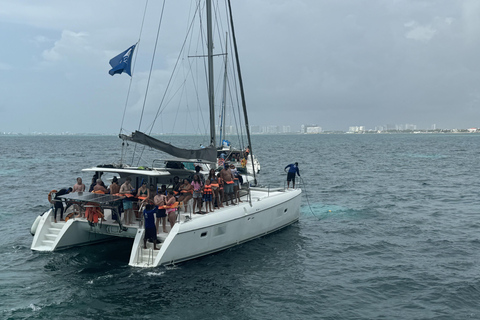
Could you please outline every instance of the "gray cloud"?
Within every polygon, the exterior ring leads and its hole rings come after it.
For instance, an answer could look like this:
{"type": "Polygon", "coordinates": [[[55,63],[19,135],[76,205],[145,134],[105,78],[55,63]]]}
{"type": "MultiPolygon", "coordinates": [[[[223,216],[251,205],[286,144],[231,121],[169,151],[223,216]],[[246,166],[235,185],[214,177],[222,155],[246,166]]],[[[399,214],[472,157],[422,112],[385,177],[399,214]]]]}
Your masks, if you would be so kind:
{"type": "MultiPolygon", "coordinates": [[[[329,130],[345,130],[351,125],[364,125],[368,128],[389,123],[412,123],[425,128],[436,122],[438,128],[478,127],[479,75],[480,3],[476,1],[410,1],[306,0],[286,1],[232,1],[246,89],[251,124],[268,125],[274,124],[298,127],[303,123],[315,123],[329,130]]],[[[0,58],[0,92],[3,101],[0,131],[101,132],[118,132],[129,81],[124,75],[112,77],[108,75],[108,60],[137,41],[144,7],[135,1],[84,2],[74,3],[57,0],[53,1],[4,1],[0,11],[1,41],[9,44],[0,58]]],[[[154,81],[158,86],[164,85],[179,48],[172,43],[183,39],[186,22],[177,15],[191,11],[187,3],[168,3],[166,9],[177,13],[166,16],[165,25],[174,24],[172,31],[162,33],[160,55],[155,66],[154,81]]],[[[139,50],[138,62],[128,115],[133,119],[140,108],[156,30],[155,18],[160,10],[159,4],[151,4],[139,50]]],[[[156,108],[160,90],[156,90],[147,105],[156,108]]]]}

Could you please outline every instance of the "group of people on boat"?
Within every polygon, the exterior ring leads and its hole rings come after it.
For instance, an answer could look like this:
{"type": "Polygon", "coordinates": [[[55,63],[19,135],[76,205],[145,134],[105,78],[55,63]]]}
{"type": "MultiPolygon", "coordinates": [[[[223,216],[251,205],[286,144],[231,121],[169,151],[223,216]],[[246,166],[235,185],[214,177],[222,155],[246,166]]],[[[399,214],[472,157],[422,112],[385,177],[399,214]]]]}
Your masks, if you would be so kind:
{"type": "Polygon", "coordinates": [[[247,164],[248,160],[248,156],[250,152],[249,146],[248,145],[244,151],[229,152],[227,155],[223,150],[220,154],[218,158],[218,164],[220,167],[224,166],[226,162],[236,162],[241,164],[242,168],[245,168],[247,164]]]}
{"type": "Polygon", "coordinates": [[[188,178],[184,178],[181,182],[178,176],[174,177],[173,186],[173,190],[178,202],[183,203],[184,210],[188,213],[189,201],[193,199],[192,207],[192,212],[197,213],[203,213],[203,206],[205,203],[205,213],[213,212],[217,208],[222,208],[224,201],[228,207],[229,200],[232,205],[237,202],[241,202],[239,192],[242,178],[233,164],[224,163],[224,166],[221,171],[217,173],[214,169],[211,169],[206,179],[200,172],[200,166],[195,167],[195,173],[188,178]]]}

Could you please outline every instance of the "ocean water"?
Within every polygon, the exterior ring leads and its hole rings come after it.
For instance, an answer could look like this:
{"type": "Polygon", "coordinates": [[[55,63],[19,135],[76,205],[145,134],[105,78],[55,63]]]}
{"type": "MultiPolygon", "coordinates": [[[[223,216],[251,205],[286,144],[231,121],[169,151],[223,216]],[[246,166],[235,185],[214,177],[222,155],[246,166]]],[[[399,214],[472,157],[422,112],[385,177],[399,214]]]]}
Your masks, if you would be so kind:
{"type": "MultiPolygon", "coordinates": [[[[299,222],[281,231],[228,250],[171,267],[141,269],[128,266],[131,240],[124,240],[50,253],[32,252],[29,229],[36,216],[48,208],[47,195],[51,189],[74,185],[76,176],[82,176],[87,184],[91,177],[81,172],[82,168],[119,160],[122,142],[117,138],[106,136],[0,137],[0,181],[3,186],[0,201],[0,319],[366,319],[480,319],[480,227],[479,178],[480,135],[396,134],[392,135],[315,135],[253,136],[253,151],[260,159],[262,170],[259,178],[264,185],[283,186],[286,175],[283,170],[287,164],[298,161],[302,177],[303,201],[301,218],[299,222]]],[[[189,141],[195,146],[197,138],[171,137],[173,143],[189,141]]],[[[144,160],[149,163],[151,155],[144,154],[144,160]]]]}

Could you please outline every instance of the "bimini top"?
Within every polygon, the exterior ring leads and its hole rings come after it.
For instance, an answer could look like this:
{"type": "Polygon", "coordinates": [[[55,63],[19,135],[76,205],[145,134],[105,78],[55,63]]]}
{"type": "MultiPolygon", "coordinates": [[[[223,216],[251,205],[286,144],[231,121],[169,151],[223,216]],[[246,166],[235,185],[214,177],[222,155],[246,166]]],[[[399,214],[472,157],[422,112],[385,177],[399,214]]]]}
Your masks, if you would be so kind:
{"type": "Polygon", "coordinates": [[[73,201],[82,202],[88,202],[97,203],[103,205],[114,203],[121,200],[126,197],[108,194],[101,194],[82,192],[76,192],[68,194],[59,196],[59,198],[73,201]]]}
{"type": "Polygon", "coordinates": [[[103,166],[97,166],[95,167],[82,169],[83,172],[97,172],[122,173],[139,175],[152,176],[165,176],[171,174],[163,169],[159,170],[145,167],[125,167],[103,166]]]}

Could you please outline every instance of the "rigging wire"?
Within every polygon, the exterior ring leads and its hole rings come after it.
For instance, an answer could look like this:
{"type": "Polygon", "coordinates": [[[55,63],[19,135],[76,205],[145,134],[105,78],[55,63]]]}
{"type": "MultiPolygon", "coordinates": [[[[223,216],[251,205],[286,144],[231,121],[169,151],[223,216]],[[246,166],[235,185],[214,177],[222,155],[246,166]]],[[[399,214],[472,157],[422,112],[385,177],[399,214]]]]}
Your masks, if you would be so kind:
{"type": "MultiPolygon", "coordinates": [[[[149,125],[150,129],[149,134],[151,134],[155,123],[161,113],[166,106],[163,106],[168,90],[169,89],[175,74],[175,70],[177,69],[181,57],[182,51],[183,53],[188,38],[188,34],[189,34],[192,28],[194,22],[194,18],[189,26],[187,31],[187,35],[185,38],[175,64],[164,92],[158,108],[156,113],[151,124],[149,125]]],[[[144,146],[139,157],[138,163],[139,163],[145,149],[145,146],[144,146]]],[[[193,16],[195,17],[195,14],[198,10],[198,5],[193,16]]],[[[158,44],[156,41],[155,46],[155,51],[158,44]]],[[[163,15],[163,8],[162,10],[162,17],[163,15]]],[[[150,70],[150,76],[152,71],[150,70]]],[[[158,33],[157,38],[158,40],[158,33]]],[[[160,31],[160,25],[159,28],[160,31]]],[[[146,94],[145,97],[146,100],[146,94]]],[[[143,109],[142,112],[143,115],[143,109]]],[[[133,158],[132,161],[133,164],[133,158]]],[[[145,107],[145,102],[144,105],[145,107]]]]}
{"type": "MultiPolygon", "coordinates": [[[[160,103],[154,118],[150,126],[150,134],[153,129],[155,123],[159,115],[163,110],[166,107],[162,104],[164,103],[167,92],[170,86],[176,69],[177,69],[180,59],[181,55],[184,50],[188,37],[186,37],[183,43],[172,72],[163,95],[160,103]]],[[[193,18],[191,22],[187,31],[187,35],[191,30],[194,22],[193,18]]],[[[198,10],[198,6],[196,10],[197,12],[198,10]]]]}
{"type": "MultiPolygon", "coordinates": [[[[152,56],[151,64],[145,92],[143,104],[140,118],[139,123],[138,130],[140,131],[144,113],[149,87],[150,82],[154,63],[155,59],[155,55],[157,47],[160,32],[163,19],[163,16],[165,4],[166,0],[164,0],[162,6],[162,8],[159,21],[154,49],[152,56]]],[[[139,164],[146,146],[143,146],[142,150],[139,157],[138,158],[137,164],[139,164]]],[[[137,147],[135,144],[135,148],[132,157],[132,164],[134,161],[135,154],[136,148],[137,147]]]]}
{"type": "Polygon", "coordinates": [[[146,88],[145,95],[143,103],[141,115],[139,123],[139,131],[141,126],[142,121],[148,93],[153,67],[154,64],[156,51],[162,23],[165,4],[166,0],[164,0],[163,3],[159,22],[154,49],[152,56],[152,59],[146,88]]]}
{"type": "MultiPolygon", "coordinates": [[[[126,111],[128,104],[133,79],[134,69],[135,71],[136,62],[138,55],[139,54],[135,55],[134,62],[132,68],[132,75],[130,78],[129,86],[127,91],[127,95],[125,103],[124,108],[122,119],[119,132],[119,136],[122,133],[124,121],[125,119],[126,111]]],[[[138,49],[143,30],[146,15],[148,4],[148,0],[146,0],[144,10],[141,26],[139,33],[139,37],[136,46],[137,51],[138,53],[138,49]]],[[[126,152],[124,149],[124,143],[122,143],[122,149],[120,162],[122,165],[123,161],[123,158],[126,152]]]]}
{"type": "Polygon", "coordinates": [[[313,210],[309,201],[308,194],[306,187],[306,185],[302,177],[301,176],[299,177],[302,183],[303,188],[305,189],[305,193],[304,193],[307,200],[307,203],[310,210],[313,216],[314,216],[319,220],[321,220],[321,218],[316,215],[313,210]]]}

